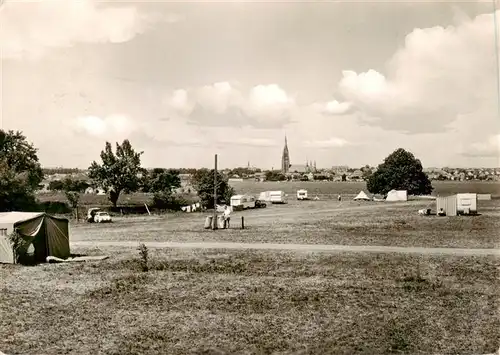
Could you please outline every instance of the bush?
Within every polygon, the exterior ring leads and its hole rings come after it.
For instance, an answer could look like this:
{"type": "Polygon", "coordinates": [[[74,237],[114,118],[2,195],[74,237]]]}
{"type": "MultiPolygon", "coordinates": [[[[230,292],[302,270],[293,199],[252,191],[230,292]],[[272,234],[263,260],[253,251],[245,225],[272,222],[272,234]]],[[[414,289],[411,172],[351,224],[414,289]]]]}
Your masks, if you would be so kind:
{"type": "Polygon", "coordinates": [[[149,257],[148,249],[144,243],[141,243],[138,248],[140,257],[140,261],[141,269],[144,273],[145,272],[149,271],[148,263],[149,257]]]}
{"type": "Polygon", "coordinates": [[[152,206],[154,209],[179,211],[183,206],[191,204],[191,202],[184,198],[180,196],[173,195],[168,193],[155,193],[153,197],[152,206]]]}

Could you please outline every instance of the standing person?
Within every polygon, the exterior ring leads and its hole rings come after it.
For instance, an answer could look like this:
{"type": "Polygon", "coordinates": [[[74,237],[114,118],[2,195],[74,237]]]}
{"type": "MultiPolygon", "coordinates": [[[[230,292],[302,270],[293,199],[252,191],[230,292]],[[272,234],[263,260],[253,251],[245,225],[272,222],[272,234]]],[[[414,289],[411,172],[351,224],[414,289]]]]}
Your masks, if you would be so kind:
{"type": "Polygon", "coordinates": [[[341,201],[341,196],[342,195],[338,194],[338,201],[341,201]]]}
{"type": "Polygon", "coordinates": [[[227,223],[227,228],[231,227],[230,226],[230,216],[231,212],[230,207],[226,205],[225,207],[223,217],[224,215],[224,222],[225,226],[227,223]]]}

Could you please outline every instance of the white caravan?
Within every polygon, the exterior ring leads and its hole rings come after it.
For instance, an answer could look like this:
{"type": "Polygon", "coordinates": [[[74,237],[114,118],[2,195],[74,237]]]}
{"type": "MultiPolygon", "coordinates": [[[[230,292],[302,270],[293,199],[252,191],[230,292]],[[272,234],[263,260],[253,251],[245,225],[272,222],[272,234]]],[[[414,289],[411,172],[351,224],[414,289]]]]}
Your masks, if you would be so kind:
{"type": "Polygon", "coordinates": [[[307,190],[303,189],[299,189],[301,190],[297,190],[297,200],[308,200],[308,194],[307,190]]]}
{"type": "Polygon", "coordinates": [[[230,202],[230,206],[233,207],[240,207],[240,205],[243,209],[254,208],[255,208],[255,202],[256,200],[254,196],[246,195],[235,195],[231,197],[230,202]]]}
{"type": "Polygon", "coordinates": [[[287,203],[287,197],[284,191],[270,191],[269,195],[270,197],[270,202],[273,204],[287,203]]]}
{"type": "Polygon", "coordinates": [[[259,198],[257,198],[261,201],[265,201],[268,202],[272,201],[270,199],[270,191],[264,191],[259,194],[259,198]]]}

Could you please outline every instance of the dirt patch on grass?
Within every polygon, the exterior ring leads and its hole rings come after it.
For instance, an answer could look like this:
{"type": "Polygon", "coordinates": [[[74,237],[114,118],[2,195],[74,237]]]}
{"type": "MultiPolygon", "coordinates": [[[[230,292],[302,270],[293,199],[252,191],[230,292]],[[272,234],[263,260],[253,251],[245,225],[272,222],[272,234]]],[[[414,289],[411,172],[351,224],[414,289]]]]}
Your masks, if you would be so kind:
{"type": "Polygon", "coordinates": [[[0,278],[4,280],[0,294],[0,313],[10,315],[0,320],[0,347],[4,352],[32,354],[66,353],[83,354],[98,352],[104,354],[167,354],[218,353],[214,349],[227,353],[286,353],[302,351],[306,354],[331,353],[487,353],[496,350],[500,337],[498,259],[491,257],[450,257],[373,254],[337,254],[212,250],[150,250],[148,264],[150,272],[142,272],[139,254],[124,251],[113,258],[99,263],[47,265],[29,268],[13,266],[0,266],[0,278]]]}

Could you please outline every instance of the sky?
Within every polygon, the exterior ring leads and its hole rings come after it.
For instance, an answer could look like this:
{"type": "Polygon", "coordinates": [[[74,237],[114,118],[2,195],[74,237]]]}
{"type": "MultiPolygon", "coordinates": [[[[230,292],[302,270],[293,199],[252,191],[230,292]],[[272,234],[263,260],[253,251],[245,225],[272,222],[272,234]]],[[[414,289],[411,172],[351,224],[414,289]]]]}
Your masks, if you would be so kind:
{"type": "Polygon", "coordinates": [[[220,169],[250,165],[262,168],[280,168],[284,139],[286,134],[292,165],[315,160],[319,169],[345,164],[353,167],[377,165],[396,148],[408,149],[427,167],[500,167],[500,116],[493,2],[484,1],[458,2],[291,2],[287,1],[261,2],[228,1],[224,2],[141,2],[74,0],[48,0],[36,1],[4,0],[0,6],[1,106],[1,129],[22,131],[37,148],[42,165],[87,168],[93,160],[98,160],[106,141],[114,143],[128,139],[137,150],[143,151],[142,162],[144,167],[211,167],[217,153],[220,169]]]}

